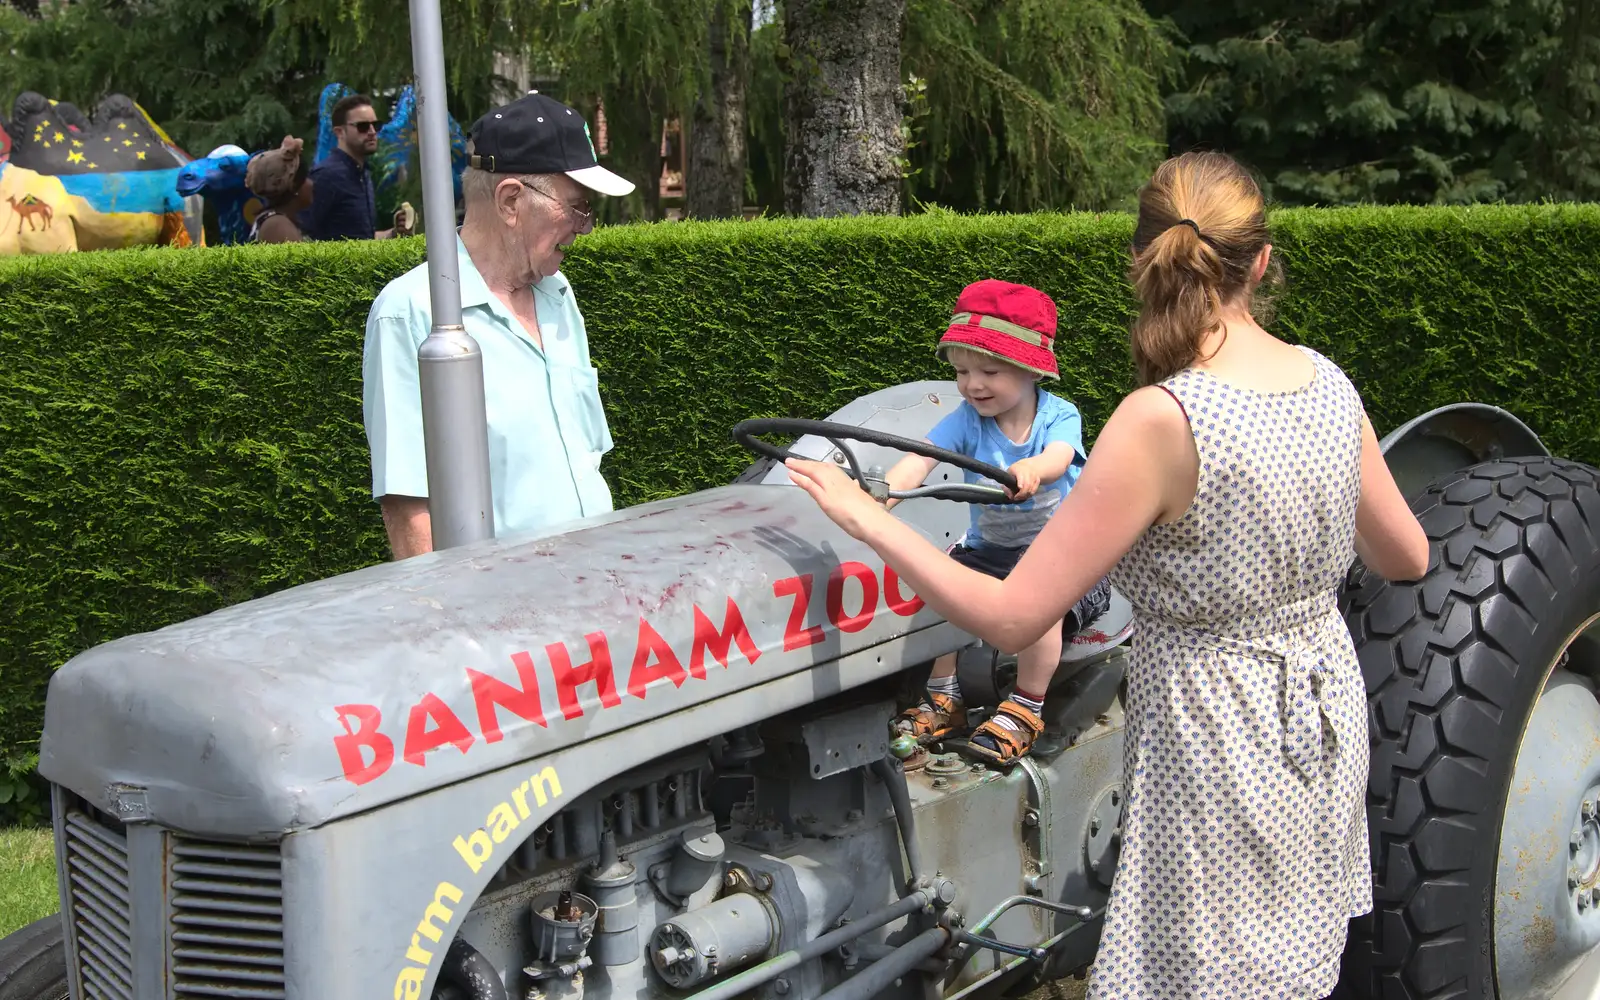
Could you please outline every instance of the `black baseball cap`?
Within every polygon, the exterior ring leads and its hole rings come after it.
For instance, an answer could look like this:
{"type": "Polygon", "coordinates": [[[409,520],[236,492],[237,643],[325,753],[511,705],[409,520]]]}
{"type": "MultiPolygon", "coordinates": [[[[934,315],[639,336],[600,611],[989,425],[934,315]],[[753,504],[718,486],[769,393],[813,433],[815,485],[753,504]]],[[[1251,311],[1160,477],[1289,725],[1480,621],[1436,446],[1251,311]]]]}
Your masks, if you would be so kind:
{"type": "Polygon", "coordinates": [[[565,174],[585,187],[604,195],[623,196],[635,191],[635,184],[599,165],[587,123],[576,110],[533,90],[508,105],[491,110],[473,124],[470,135],[470,166],[493,173],[528,174],[565,174]]]}

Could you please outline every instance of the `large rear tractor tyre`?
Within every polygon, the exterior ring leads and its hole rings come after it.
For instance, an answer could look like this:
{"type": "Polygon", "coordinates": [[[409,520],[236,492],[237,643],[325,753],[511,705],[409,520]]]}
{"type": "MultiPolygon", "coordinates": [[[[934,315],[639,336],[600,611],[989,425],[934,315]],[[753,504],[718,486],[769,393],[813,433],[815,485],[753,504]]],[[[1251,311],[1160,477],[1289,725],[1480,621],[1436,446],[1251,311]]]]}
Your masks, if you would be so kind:
{"type": "Polygon", "coordinates": [[[1368,802],[1375,911],[1352,922],[1343,967],[1342,994],[1391,1000],[1451,997],[1523,1000],[1565,997],[1600,956],[1600,702],[1594,694],[1600,659],[1600,470],[1558,459],[1530,458],[1483,463],[1434,482],[1412,504],[1432,543],[1430,570],[1419,582],[1389,584],[1357,565],[1342,599],[1367,686],[1373,739],[1368,802]]]}
{"type": "Polygon", "coordinates": [[[67,1000],[68,988],[63,926],[60,914],[56,914],[34,922],[0,940],[0,1000],[67,1000]]]}

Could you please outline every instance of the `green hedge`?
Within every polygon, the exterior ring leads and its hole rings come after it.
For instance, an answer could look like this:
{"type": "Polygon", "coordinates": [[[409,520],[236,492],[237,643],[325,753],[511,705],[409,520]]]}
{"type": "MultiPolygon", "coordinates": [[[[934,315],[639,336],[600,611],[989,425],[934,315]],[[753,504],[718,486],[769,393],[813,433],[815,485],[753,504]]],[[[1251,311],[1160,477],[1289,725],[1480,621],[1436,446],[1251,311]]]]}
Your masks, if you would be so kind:
{"type": "MultiPolygon", "coordinates": [[[[134,251],[0,262],[0,662],[0,759],[35,742],[49,671],[83,648],[302,582],[358,568],[386,555],[377,507],[371,502],[359,397],[364,312],[381,284],[424,258],[421,240],[390,243],[134,251]]],[[[943,375],[930,350],[958,289],[981,276],[1028,282],[1050,291],[1061,307],[1062,392],[1080,404],[1093,431],[1132,382],[1124,339],[1131,303],[1122,273],[1132,220],[1125,216],[929,217],[899,219],[688,224],[608,228],[582,240],[566,267],[588,321],[617,445],[605,468],[621,505],[723,483],[749,461],[727,435],[734,421],[752,415],[821,416],[856,395],[892,382],[943,375]]],[[[1561,454],[1600,463],[1600,405],[1591,351],[1600,303],[1600,206],[1287,211],[1273,221],[1290,282],[1275,328],[1341,361],[1363,392],[1380,431],[1435,405],[1473,398],[1507,407],[1527,421],[1561,454]]]]}

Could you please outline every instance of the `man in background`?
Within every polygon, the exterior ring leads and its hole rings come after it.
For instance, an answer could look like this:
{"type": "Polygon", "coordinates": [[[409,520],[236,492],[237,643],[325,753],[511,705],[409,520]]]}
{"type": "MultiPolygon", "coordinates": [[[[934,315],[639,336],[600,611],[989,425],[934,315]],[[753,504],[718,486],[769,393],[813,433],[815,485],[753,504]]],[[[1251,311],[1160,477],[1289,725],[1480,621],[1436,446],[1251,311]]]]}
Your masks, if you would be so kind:
{"type": "Polygon", "coordinates": [[[332,125],[338,145],[325,159],[310,170],[309,177],[313,185],[313,201],[301,218],[301,229],[309,240],[355,239],[367,240],[409,235],[399,224],[398,214],[393,227],[376,232],[375,190],[369,162],[378,145],[378,121],[370,99],[362,95],[350,95],[337,102],[331,110],[332,125]]]}

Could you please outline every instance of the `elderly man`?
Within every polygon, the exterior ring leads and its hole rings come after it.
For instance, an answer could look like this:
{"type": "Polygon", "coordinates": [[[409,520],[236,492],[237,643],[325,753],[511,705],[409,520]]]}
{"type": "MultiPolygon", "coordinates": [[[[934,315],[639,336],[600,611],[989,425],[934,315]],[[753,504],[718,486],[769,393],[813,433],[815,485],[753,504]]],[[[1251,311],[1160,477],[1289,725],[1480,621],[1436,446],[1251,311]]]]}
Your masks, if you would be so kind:
{"type": "MultiPolygon", "coordinates": [[[[463,325],[482,350],[494,515],[497,535],[523,532],[612,510],[611,494],[598,466],[612,443],[588,349],[585,326],[571,287],[558,270],[575,237],[592,229],[592,212],[584,190],[615,196],[630,194],[635,185],[599,166],[585,121],[572,109],[535,91],[485,115],[471,127],[469,167],[461,178],[465,215],[457,240],[463,325]]],[[[401,559],[432,550],[417,354],[433,323],[425,264],[387,284],[374,303],[366,327],[363,370],[365,427],[371,452],[373,497],[379,502],[394,558],[401,559]]]]}

